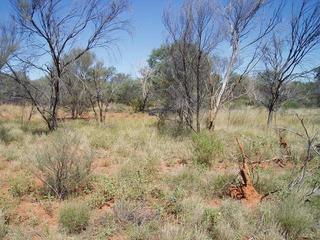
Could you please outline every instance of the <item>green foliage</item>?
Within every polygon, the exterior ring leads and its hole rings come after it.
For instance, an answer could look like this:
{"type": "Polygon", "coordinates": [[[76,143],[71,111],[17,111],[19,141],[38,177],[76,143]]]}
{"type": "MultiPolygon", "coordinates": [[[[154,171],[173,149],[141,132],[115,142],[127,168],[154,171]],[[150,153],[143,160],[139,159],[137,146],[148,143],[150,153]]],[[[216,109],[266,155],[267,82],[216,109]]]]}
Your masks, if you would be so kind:
{"type": "Polygon", "coordinates": [[[130,105],[132,108],[134,112],[141,112],[143,109],[143,104],[144,104],[142,99],[138,98],[134,98],[136,99],[132,99],[130,103],[130,105]]]}
{"type": "Polygon", "coordinates": [[[106,176],[98,176],[94,179],[93,186],[93,193],[90,200],[89,205],[94,208],[100,208],[104,206],[107,202],[113,199],[116,191],[115,185],[113,181],[109,178],[106,176]]]}
{"type": "MultiPolygon", "coordinates": [[[[194,161],[198,164],[206,166],[211,166],[214,160],[216,160],[223,155],[224,149],[223,143],[221,141],[217,136],[213,135],[210,134],[206,132],[201,132],[203,133],[194,134],[192,138],[194,147],[194,161]]],[[[218,160],[222,160],[224,159],[220,159],[218,160]]]]}
{"type": "Polygon", "coordinates": [[[216,209],[210,208],[206,208],[203,213],[202,222],[203,225],[206,226],[207,230],[211,235],[214,230],[214,226],[215,227],[218,221],[220,214],[218,210],[216,209]]]}
{"type": "Polygon", "coordinates": [[[92,155],[90,147],[85,138],[66,130],[62,131],[58,131],[54,133],[48,138],[43,139],[45,142],[41,148],[35,153],[35,162],[37,171],[40,171],[46,185],[48,192],[53,194],[57,197],[63,199],[69,194],[73,193],[80,189],[84,186],[90,174],[91,169],[92,155]]]}
{"type": "Polygon", "coordinates": [[[25,173],[21,173],[14,177],[11,177],[9,180],[9,190],[11,194],[15,197],[21,197],[29,193],[33,190],[34,190],[34,182],[30,175],[29,175],[25,173]]]}
{"type": "Polygon", "coordinates": [[[64,229],[69,233],[79,233],[87,228],[89,222],[90,216],[90,209],[85,204],[81,203],[80,203],[71,202],[67,203],[60,209],[59,214],[59,222],[64,229]]]}

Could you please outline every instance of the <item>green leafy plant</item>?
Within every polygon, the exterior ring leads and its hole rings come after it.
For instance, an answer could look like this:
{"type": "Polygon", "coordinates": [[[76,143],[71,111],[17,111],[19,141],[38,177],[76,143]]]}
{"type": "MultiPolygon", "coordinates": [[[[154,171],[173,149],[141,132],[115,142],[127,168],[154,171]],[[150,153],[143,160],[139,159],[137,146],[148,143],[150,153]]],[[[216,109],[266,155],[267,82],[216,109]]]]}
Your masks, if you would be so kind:
{"type": "Polygon", "coordinates": [[[59,215],[59,222],[64,229],[69,233],[79,233],[87,228],[89,222],[90,216],[90,210],[86,204],[80,203],[69,202],[64,205],[60,210],[59,215]]]}
{"type": "Polygon", "coordinates": [[[18,174],[18,175],[9,179],[9,190],[11,194],[15,197],[21,197],[31,192],[34,188],[34,182],[32,178],[28,174],[24,173],[20,174],[18,174]]]}
{"type": "Polygon", "coordinates": [[[217,158],[222,156],[224,149],[223,144],[219,138],[217,136],[209,134],[209,133],[204,132],[202,133],[194,134],[192,138],[193,142],[194,150],[194,161],[198,164],[206,166],[211,166],[214,160],[218,159],[217,158]]]}

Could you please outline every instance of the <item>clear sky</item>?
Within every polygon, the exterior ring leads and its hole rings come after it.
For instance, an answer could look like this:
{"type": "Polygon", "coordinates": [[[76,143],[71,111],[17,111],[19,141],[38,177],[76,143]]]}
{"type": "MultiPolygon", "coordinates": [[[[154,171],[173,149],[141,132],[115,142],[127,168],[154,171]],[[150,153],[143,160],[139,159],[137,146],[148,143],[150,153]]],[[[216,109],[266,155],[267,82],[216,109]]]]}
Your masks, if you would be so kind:
{"type": "MultiPolygon", "coordinates": [[[[131,4],[131,9],[130,13],[131,17],[131,21],[133,28],[133,32],[132,37],[127,35],[123,37],[118,44],[121,52],[115,51],[111,55],[106,53],[105,50],[99,49],[95,51],[97,55],[100,59],[103,59],[106,65],[112,65],[116,67],[118,71],[130,74],[136,77],[138,66],[145,62],[152,49],[159,47],[165,40],[165,34],[162,22],[162,17],[163,9],[169,5],[181,2],[181,0],[129,0],[131,4]]],[[[3,20],[9,17],[10,11],[11,11],[10,0],[0,0],[0,15],[3,20]]]]}
{"type": "MultiPolygon", "coordinates": [[[[123,35],[118,45],[120,51],[114,51],[113,54],[109,54],[104,50],[100,49],[94,50],[99,59],[103,60],[107,66],[115,66],[118,72],[121,72],[129,74],[136,78],[138,69],[146,60],[153,49],[159,47],[165,40],[165,30],[162,21],[163,10],[169,6],[176,6],[182,3],[183,0],[129,0],[131,7],[130,16],[132,27],[132,36],[123,35]]],[[[0,14],[1,20],[5,20],[9,17],[11,10],[10,0],[0,0],[0,14]]],[[[30,74],[31,79],[39,78],[39,74],[34,73],[30,74]]],[[[228,52],[228,48],[223,45],[222,52],[228,52]]],[[[285,13],[291,8],[287,7],[286,6],[285,13]]],[[[288,0],[287,4],[294,0],[288,0]]],[[[67,2],[72,0],[63,0],[67,2]]],[[[319,51],[316,51],[318,57],[319,51]]],[[[309,0],[312,1],[320,1],[318,0],[309,0]]],[[[315,59],[314,55],[311,59],[315,59]]],[[[223,2],[226,0],[220,0],[223,2]]]]}

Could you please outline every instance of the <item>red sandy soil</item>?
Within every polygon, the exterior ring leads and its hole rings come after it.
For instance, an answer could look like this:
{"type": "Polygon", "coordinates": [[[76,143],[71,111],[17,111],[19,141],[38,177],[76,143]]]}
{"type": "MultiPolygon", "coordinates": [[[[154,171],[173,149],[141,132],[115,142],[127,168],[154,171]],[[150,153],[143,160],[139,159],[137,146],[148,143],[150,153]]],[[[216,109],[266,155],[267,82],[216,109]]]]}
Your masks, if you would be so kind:
{"type": "Polygon", "coordinates": [[[187,163],[185,160],[176,158],[173,163],[170,163],[165,161],[161,161],[160,165],[160,169],[159,169],[161,173],[165,173],[173,171],[178,171],[182,169],[187,163]]]}
{"type": "Polygon", "coordinates": [[[216,199],[211,199],[208,203],[209,206],[213,208],[219,208],[221,206],[222,200],[218,198],[216,199]]]}
{"type": "Polygon", "coordinates": [[[52,215],[47,212],[44,208],[39,202],[21,201],[15,212],[19,217],[19,221],[22,222],[27,221],[35,217],[39,220],[39,225],[42,226],[46,224],[51,227],[55,228],[58,226],[57,213],[58,204],[56,203],[51,203],[54,205],[52,206],[53,210],[52,215]]]}

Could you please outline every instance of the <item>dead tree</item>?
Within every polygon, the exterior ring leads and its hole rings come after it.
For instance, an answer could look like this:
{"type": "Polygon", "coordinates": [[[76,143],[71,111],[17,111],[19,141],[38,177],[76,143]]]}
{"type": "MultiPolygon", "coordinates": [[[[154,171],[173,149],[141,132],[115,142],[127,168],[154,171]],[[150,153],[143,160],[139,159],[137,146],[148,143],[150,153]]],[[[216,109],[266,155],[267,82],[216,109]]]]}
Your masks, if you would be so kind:
{"type": "MultiPolygon", "coordinates": [[[[264,80],[265,84],[261,86],[260,92],[263,92],[258,97],[268,111],[268,118],[267,122],[269,127],[271,125],[273,118],[273,114],[281,104],[285,98],[288,83],[299,77],[305,72],[306,72],[305,65],[301,69],[302,64],[314,50],[318,49],[320,42],[320,1],[311,1],[303,0],[301,1],[295,1],[291,7],[291,18],[289,24],[284,25],[288,31],[284,34],[277,32],[267,44],[263,46],[262,51],[263,61],[265,68],[264,72],[269,73],[264,80]]],[[[314,65],[310,68],[313,69],[314,65]]]]}
{"type": "MultiPolygon", "coordinates": [[[[319,131],[315,131],[317,132],[313,134],[312,135],[306,126],[303,118],[302,118],[298,115],[296,115],[296,116],[300,123],[303,130],[304,131],[300,132],[293,130],[285,128],[276,128],[282,131],[286,131],[292,133],[296,135],[305,141],[306,145],[306,152],[305,156],[300,165],[297,166],[299,167],[298,171],[294,171],[293,173],[297,173],[297,174],[293,176],[293,180],[289,183],[289,190],[296,189],[294,188],[299,188],[304,182],[307,174],[310,170],[309,168],[311,161],[315,159],[315,156],[320,156],[319,146],[319,131]]],[[[314,186],[309,195],[313,194],[315,191],[319,190],[320,186],[320,182],[319,181],[315,182],[314,181],[314,186]]],[[[320,167],[320,165],[318,165],[318,170],[320,167]]]]}
{"type": "Polygon", "coordinates": [[[116,34],[121,31],[128,31],[129,23],[125,16],[128,9],[128,4],[126,0],[112,0],[105,2],[99,0],[77,1],[72,5],[70,2],[59,0],[45,0],[41,1],[33,0],[13,0],[14,16],[18,27],[22,34],[20,41],[21,53],[15,57],[15,61],[7,62],[13,75],[13,79],[23,86],[28,94],[32,94],[32,83],[26,84],[16,78],[16,69],[14,65],[18,60],[29,67],[40,71],[47,76],[50,89],[50,93],[47,93],[48,101],[45,105],[40,106],[40,104],[34,96],[30,95],[30,98],[47,124],[50,131],[57,128],[57,113],[61,97],[61,86],[67,66],[79,58],[88,51],[95,48],[102,48],[109,49],[112,45],[116,43],[116,34]],[[62,61],[62,57],[69,54],[76,43],[82,46],[82,51],[67,61],[62,61]]]}
{"type": "Polygon", "coordinates": [[[152,76],[153,73],[151,68],[150,68],[146,66],[144,67],[142,67],[139,71],[140,74],[141,90],[142,97],[140,106],[138,107],[140,108],[139,111],[144,112],[146,108],[151,94],[152,76]]]}
{"type": "Polygon", "coordinates": [[[230,188],[230,192],[231,196],[239,199],[243,198],[247,200],[250,203],[255,203],[259,202],[262,198],[262,195],[259,194],[254,187],[253,181],[250,170],[249,164],[249,159],[247,155],[245,154],[243,146],[239,141],[240,140],[236,139],[237,142],[241,153],[242,158],[242,162],[240,166],[240,175],[242,179],[242,183],[238,186],[232,187],[230,188]]]}

